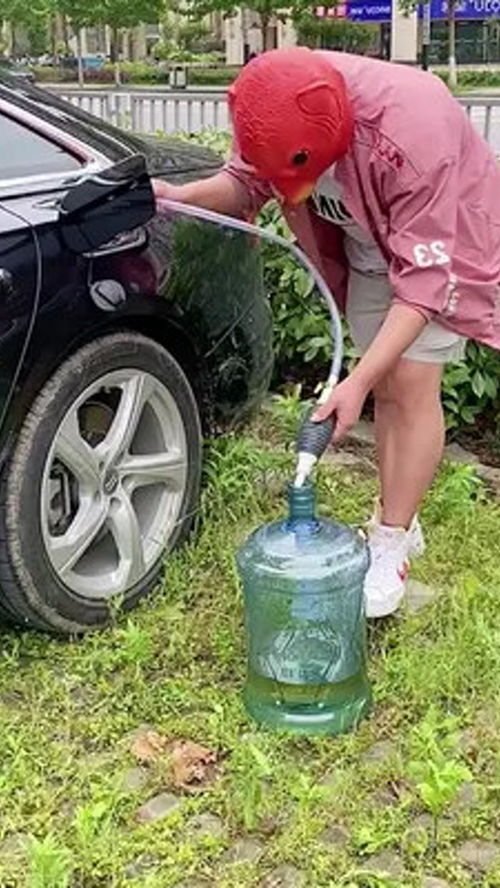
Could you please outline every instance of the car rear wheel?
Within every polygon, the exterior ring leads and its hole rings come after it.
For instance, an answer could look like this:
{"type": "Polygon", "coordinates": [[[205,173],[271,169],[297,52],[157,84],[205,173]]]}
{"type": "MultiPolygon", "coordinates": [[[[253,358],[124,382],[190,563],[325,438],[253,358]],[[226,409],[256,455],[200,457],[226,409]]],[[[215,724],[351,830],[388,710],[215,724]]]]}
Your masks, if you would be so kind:
{"type": "Polygon", "coordinates": [[[105,624],[116,604],[128,608],[151,589],[157,578],[165,554],[186,535],[198,502],[201,461],[201,436],[198,410],[190,385],[178,364],[160,345],[141,335],[127,332],[105,336],[78,351],[64,363],[39,393],[24,423],[4,475],[0,498],[0,572],[1,600],[5,611],[13,618],[37,627],[63,633],[76,633],[105,624]]]}

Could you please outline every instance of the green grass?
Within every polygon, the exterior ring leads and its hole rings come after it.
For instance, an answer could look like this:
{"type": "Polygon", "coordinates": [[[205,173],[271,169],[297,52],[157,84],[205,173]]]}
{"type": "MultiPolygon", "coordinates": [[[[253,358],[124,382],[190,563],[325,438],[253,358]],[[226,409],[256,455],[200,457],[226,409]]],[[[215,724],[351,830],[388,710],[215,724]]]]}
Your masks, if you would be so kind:
{"type": "MultiPolygon", "coordinates": [[[[336,739],[301,739],[262,732],[247,720],[239,697],[245,668],[241,597],[232,556],[251,528],[283,512],[282,490],[294,463],[291,449],[285,447],[295,420],[291,401],[272,414],[266,413],[248,434],[219,440],[210,450],[199,536],[170,560],[162,589],[130,616],[120,617],[105,631],[71,643],[5,629],[0,650],[0,885],[4,888],[140,888],[169,888],[195,875],[223,888],[254,886],[279,863],[291,863],[305,871],[313,888],[381,888],[419,886],[423,872],[444,876],[455,886],[500,887],[500,869],[473,882],[457,864],[456,845],[470,836],[498,840],[499,767],[500,585],[500,507],[487,499],[468,467],[445,467],[423,511],[430,547],[415,574],[442,590],[438,602],[416,616],[405,615],[371,629],[369,643],[376,704],[373,716],[354,734],[336,739]],[[134,765],[129,733],[145,722],[169,738],[189,738],[219,751],[222,774],[206,792],[185,796],[173,815],[153,825],[138,825],[134,816],[140,804],[168,787],[168,771],[156,765],[149,769],[147,786],[135,793],[122,790],[123,774],[134,765]],[[402,850],[408,874],[400,881],[378,879],[367,870],[366,856],[390,848],[402,850]],[[266,845],[259,864],[231,865],[223,855],[239,836],[254,835],[266,845]],[[189,818],[204,811],[220,816],[225,826],[222,838],[194,838],[187,825],[189,818]],[[479,790],[474,808],[451,814],[454,780],[460,786],[466,765],[479,790]],[[416,837],[411,824],[424,809],[428,797],[441,817],[436,848],[425,830],[416,837]],[[349,828],[352,841],[343,849],[327,852],[317,840],[325,827],[337,823],[349,828]],[[387,761],[367,763],[362,754],[380,739],[392,740],[395,748],[387,761]],[[396,804],[382,808],[376,793],[395,791],[396,804]],[[127,875],[127,867],[141,857],[145,868],[141,876],[127,875]],[[440,794],[427,767],[430,761],[446,785],[440,794]]],[[[324,466],[319,485],[322,510],[345,522],[363,522],[370,511],[374,482],[358,473],[324,466]]]]}

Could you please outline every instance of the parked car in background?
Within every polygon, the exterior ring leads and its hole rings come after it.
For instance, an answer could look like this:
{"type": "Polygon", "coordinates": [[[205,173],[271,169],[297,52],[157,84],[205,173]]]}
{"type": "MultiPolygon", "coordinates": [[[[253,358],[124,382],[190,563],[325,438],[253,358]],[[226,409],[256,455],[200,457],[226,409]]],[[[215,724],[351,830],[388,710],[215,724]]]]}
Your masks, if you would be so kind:
{"type": "Polygon", "coordinates": [[[15,79],[19,79],[31,83],[35,83],[35,77],[33,72],[28,65],[6,58],[0,58],[0,73],[6,73],[15,79]]]}
{"type": "MultiPolygon", "coordinates": [[[[114,165],[143,153],[150,174],[176,182],[211,174],[220,162],[211,152],[175,141],[138,139],[83,113],[50,94],[0,74],[0,143],[2,147],[0,190],[0,612],[6,619],[58,633],[76,633],[105,624],[113,606],[132,607],[156,582],[166,554],[186,536],[198,508],[202,435],[229,427],[259,402],[268,386],[272,364],[270,311],[264,293],[259,252],[242,234],[196,220],[155,215],[142,226],[122,213],[119,235],[96,248],[69,238],[63,210],[90,175],[97,181],[114,165]]],[[[112,204],[97,221],[116,225],[112,204]]]]}

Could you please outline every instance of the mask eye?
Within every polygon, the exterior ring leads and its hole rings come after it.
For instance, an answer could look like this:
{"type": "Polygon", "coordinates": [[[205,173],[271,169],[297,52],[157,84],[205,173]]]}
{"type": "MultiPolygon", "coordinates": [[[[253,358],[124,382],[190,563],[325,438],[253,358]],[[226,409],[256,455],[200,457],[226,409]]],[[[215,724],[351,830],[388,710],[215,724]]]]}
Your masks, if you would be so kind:
{"type": "Polygon", "coordinates": [[[304,166],[307,162],[309,157],[309,153],[304,149],[299,151],[293,156],[292,161],[293,166],[304,166]]]}

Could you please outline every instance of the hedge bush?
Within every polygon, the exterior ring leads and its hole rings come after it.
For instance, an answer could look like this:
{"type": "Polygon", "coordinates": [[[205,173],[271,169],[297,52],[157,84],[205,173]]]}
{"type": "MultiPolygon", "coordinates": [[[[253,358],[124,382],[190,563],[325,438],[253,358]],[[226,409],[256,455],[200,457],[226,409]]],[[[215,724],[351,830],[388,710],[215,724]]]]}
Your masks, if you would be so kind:
{"type": "MultiPolygon", "coordinates": [[[[147,84],[168,83],[168,71],[158,66],[154,66],[144,62],[125,62],[120,65],[122,83],[147,84]]],[[[54,66],[38,66],[33,69],[37,82],[76,83],[78,79],[78,73],[77,68],[73,66],[69,68],[54,66]]],[[[106,84],[115,85],[115,69],[113,65],[107,64],[101,68],[85,70],[84,75],[85,84],[89,85],[96,84],[106,84]]]]}
{"type": "Polygon", "coordinates": [[[208,86],[227,86],[231,84],[240,71],[239,67],[228,67],[194,67],[189,70],[188,83],[193,85],[208,86]]]}
{"type": "MultiPolygon", "coordinates": [[[[167,84],[169,79],[169,70],[167,64],[159,65],[153,65],[146,62],[122,62],[121,67],[121,79],[124,84],[167,84]]],[[[236,67],[208,67],[187,65],[188,71],[188,85],[211,86],[227,86],[234,80],[240,69],[236,67]]],[[[59,83],[76,83],[78,79],[77,67],[37,66],[33,68],[37,82],[42,83],[52,82],[59,83]]],[[[86,84],[115,84],[115,74],[114,65],[106,64],[100,69],[93,69],[85,70],[84,77],[86,84]]],[[[175,60],[171,60],[171,64],[176,64],[175,60]]]]}
{"type": "MultiPolygon", "coordinates": [[[[77,69],[72,67],[68,68],[60,66],[33,66],[32,69],[37,83],[77,83],[78,77],[77,69]]],[[[85,82],[88,84],[114,82],[114,77],[113,72],[108,72],[103,70],[85,71],[85,82]]],[[[123,82],[127,82],[125,78],[123,82]]]]}
{"type": "MultiPolygon", "coordinates": [[[[290,382],[305,384],[306,390],[311,391],[315,384],[323,380],[329,366],[332,346],[328,313],[321,299],[313,290],[308,276],[290,255],[280,248],[268,244],[264,247],[266,282],[272,305],[274,321],[275,386],[290,382]]],[[[487,427],[495,432],[500,431],[498,417],[500,405],[500,352],[470,341],[467,345],[465,361],[446,367],[443,384],[443,402],[448,429],[469,428],[475,424],[487,427]]],[[[291,236],[277,204],[269,204],[261,214],[260,223],[271,230],[284,236],[291,236]]],[[[207,131],[191,138],[226,157],[231,139],[228,134],[207,131]]],[[[354,359],[352,345],[346,330],[344,370],[348,370],[354,359]]]]}
{"type": "MultiPolygon", "coordinates": [[[[461,90],[472,88],[493,87],[500,87],[500,70],[493,69],[473,70],[459,68],[458,73],[458,89],[461,90]]],[[[447,69],[435,69],[434,73],[442,79],[447,85],[449,77],[447,69]]]]}
{"type": "MultiPolygon", "coordinates": [[[[188,64],[188,85],[205,86],[228,86],[239,73],[240,67],[236,66],[188,64]]],[[[168,83],[168,69],[166,65],[155,65],[145,62],[123,62],[121,66],[123,83],[149,84],[168,83]]],[[[500,87],[500,70],[476,70],[460,69],[458,75],[458,90],[486,87],[500,87]]],[[[36,66],[33,68],[37,81],[42,82],[77,82],[77,67],[66,68],[62,67],[36,66]]],[[[101,70],[85,70],[85,83],[114,83],[114,67],[107,63],[101,70]]],[[[443,68],[436,68],[435,72],[446,84],[448,81],[448,71],[443,68]]],[[[172,58],[171,63],[182,62],[182,53],[178,59],[172,58]]]]}

